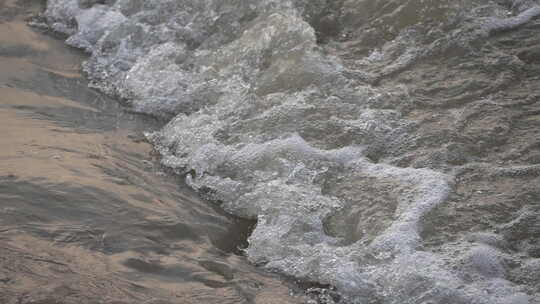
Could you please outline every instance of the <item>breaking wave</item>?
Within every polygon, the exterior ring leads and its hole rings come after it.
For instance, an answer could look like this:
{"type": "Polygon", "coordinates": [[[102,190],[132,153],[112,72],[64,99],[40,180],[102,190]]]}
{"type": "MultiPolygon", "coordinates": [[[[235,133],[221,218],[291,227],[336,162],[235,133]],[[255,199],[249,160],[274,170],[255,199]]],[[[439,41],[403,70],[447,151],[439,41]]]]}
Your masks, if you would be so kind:
{"type": "MultiPolygon", "coordinates": [[[[162,156],[162,163],[180,173],[187,173],[187,183],[231,213],[259,220],[249,240],[248,259],[262,266],[301,279],[335,286],[345,301],[356,303],[536,303],[540,298],[534,282],[521,281],[507,271],[509,260],[536,270],[540,264],[533,256],[515,257],[528,250],[499,244],[510,242],[495,227],[444,231],[428,228],[455,199],[464,177],[475,171],[496,179],[510,169],[532,180],[539,176],[528,160],[500,164],[484,151],[504,145],[512,135],[512,119],[499,92],[513,85],[534,58],[516,56],[516,46],[496,47],[502,34],[535,24],[540,8],[535,1],[359,0],[210,0],[198,1],[176,0],[48,0],[45,21],[52,30],[66,34],[68,45],[84,49],[91,55],[82,67],[95,87],[128,102],[135,110],[169,119],[167,126],[147,136],[162,156]]],[[[492,225],[510,225],[517,219],[510,211],[492,225]]],[[[529,221],[533,224],[539,211],[535,209],[529,221]]],[[[453,227],[456,223],[440,222],[441,226],[453,227]]]]}

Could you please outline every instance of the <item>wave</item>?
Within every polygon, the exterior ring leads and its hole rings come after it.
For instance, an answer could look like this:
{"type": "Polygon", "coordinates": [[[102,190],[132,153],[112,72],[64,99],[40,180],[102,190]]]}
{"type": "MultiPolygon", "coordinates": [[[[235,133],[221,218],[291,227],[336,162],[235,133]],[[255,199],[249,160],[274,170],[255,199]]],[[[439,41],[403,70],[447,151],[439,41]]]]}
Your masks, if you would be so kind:
{"type": "Polygon", "coordinates": [[[510,134],[505,120],[498,119],[491,129],[489,114],[504,116],[501,104],[484,98],[508,86],[525,63],[509,53],[484,47],[491,36],[527,25],[540,15],[540,7],[533,1],[360,1],[215,0],[195,1],[171,0],[150,1],[130,0],[104,1],[48,0],[45,16],[49,28],[68,35],[67,44],[86,50],[91,56],[82,66],[96,88],[127,101],[135,110],[169,119],[167,126],[147,136],[162,156],[162,163],[180,173],[187,173],[187,183],[231,213],[259,220],[249,240],[248,258],[261,266],[302,279],[335,286],[347,302],[360,303],[527,303],[540,297],[504,275],[505,251],[483,241],[485,234],[464,234],[454,241],[450,236],[435,246],[426,244],[425,222],[456,193],[457,177],[477,148],[490,149],[510,134]],[[484,124],[481,131],[473,126],[478,121],[484,124]]]}

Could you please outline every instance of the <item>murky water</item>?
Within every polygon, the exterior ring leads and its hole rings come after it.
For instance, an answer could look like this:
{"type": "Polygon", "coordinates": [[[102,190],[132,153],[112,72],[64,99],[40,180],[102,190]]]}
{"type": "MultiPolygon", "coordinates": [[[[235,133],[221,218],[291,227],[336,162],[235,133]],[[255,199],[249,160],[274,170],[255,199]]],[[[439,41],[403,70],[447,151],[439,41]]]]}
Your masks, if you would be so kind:
{"type": "Polygon", "coordinates": [[[184,181],[203,196],[219,202],[231,214],[258,220],[248,240],[247,259],[260,267],[305,281],[328,285],[332,289],[318,289],[320,303],[389,304],[540,304],[540,83],[540,0],[334,0],[115,0],[46,0],[46,11],[31,24],[65,35],[66,44],[89,52],[81,68],[94,87],[110,96],[120,96],[130,110],[166,119],[168,124],[127,113],[117,103],[87,89],[76,68],[84,55],[63,48],[53,39],[43,38],[25,27],[23,15],[35,3],[30,0],[2,1],[3,99],[2,129],[4,154],[2,235],[4,240],[0,281],[5,298],[14,303],[138,303],[293,302],[283,281],[261,274],[238,254],[252,223],[229,217],[184,189],[184,181]],[[153,157],[180,178],[168,178],[153,157]],[[152,131],[145,138],[153,144],[155,152],[143,141],[142,130],[152,131]]]}
{"type": "Polygon", "coordinates": [[[144,141],[143,131],[155,130],[163,125],[160,121],[128,112],[116,102],[90,89],[80,73],[80,64],[85,55],[76,50],[65,47],[62,42],[29,28],[24,20],[42,8],[42,1],[10,1],[0,2],[0,303],[296,303],[303,299],[291,295],[287,283],[248,264],[240,253],[253,222],[231,217],[215,206],[201,200],[176,178],[164,173],[154,159],[151,146],[144,141]]]}

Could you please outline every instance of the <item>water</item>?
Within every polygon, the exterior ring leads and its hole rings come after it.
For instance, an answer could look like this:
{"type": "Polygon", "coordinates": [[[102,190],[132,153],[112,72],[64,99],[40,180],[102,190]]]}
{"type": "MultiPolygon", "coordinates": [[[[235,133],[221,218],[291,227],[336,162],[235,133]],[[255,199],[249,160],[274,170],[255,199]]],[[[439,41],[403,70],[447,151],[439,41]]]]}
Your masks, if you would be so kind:
{"type": "Polygon", "coordinates": [[[161,120],[129,112],[116,101],[88,88],[88,83],[80,73],[80,64],[87,56],[75,49],[68,48],[61,41],[29,28],[24,20],[43,9],[43,4],[37,1],[10,1],[0,3],[0,303],[63,303],[248,303],[300,303],[303,297],[291,296],[291,283],[251,266],[241,252],[253,222],[228,215],[216,206],[203,201],[178,178],[166,173],[156,160],[156,154],[141,132],[157,130],[164,124],[161,120]]]}
{"type": "Polygon", "coordinates": [[[151,114],[168,122],[163,128],[145,134],[160,156],[160,163],[185,177],[188,185],[232,214],[257,221],[247,248],[247,258],[258,266],[303,280],[334,286],[344,303],[538,303],[538,237],[539,131],[539,2],[534,0],[512,1],[345,0],[341,1],[265,0],[235,1],[152,1],[122,0],[107,2],[64,0],[48,0],[45,15],[33,24],[67,35],[66,43],[91,54],[83,67],[93,87],[124,100],[134,111],[151,114]]]}

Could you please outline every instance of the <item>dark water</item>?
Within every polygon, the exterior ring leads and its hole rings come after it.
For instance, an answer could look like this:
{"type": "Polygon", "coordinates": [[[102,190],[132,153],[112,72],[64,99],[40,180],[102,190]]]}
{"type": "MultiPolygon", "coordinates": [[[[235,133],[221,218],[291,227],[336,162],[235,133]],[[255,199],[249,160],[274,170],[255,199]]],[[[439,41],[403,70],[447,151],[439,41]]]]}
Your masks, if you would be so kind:
{"type": "Polygon", "coordinates": [[[155,130],[163,125],[161,121],[127,112],[116,102],[88,88],[78,69],[85,54],[65,47],[61,42],[27,27],[25,19],[42,9],[42,1],[3,1],[0,5],[0,303],[275,303],[296,303],[303,299],[291,295],[287,283],[248,264],[241,254],[253,222],[228,216],[216,206],[201,200],[174,177],[164,172],[155,161],[151,146],[144,141],[143,131],[155,130]]]}

